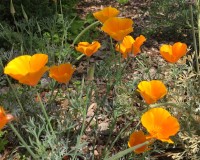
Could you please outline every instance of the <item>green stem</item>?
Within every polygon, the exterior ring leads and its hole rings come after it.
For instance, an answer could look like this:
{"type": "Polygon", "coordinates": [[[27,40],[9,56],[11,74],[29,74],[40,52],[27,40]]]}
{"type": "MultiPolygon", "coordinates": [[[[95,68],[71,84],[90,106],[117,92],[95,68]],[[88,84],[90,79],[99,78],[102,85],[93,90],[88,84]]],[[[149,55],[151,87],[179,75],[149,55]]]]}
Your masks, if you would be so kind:
{"type": "Polygon", "coordinates": [[[16,135],[21,142],[25,147],[30,154],[33,158],[33,159],[37,159],[37,157],[30,148],[21,136],[14,126],[10,123],[8,123],[8,124],[12,130],[16,135]]]}
{"type": "Polygon", "coordinates": [[[42,101],[38,92],[37,91],[37,96],[39,100],[42,111],[48,124],[53,135],[55,136],[55,133],[50,122],[50,120],[48,116],[45,108],[42,101]]]}
{"type": "Polygon", "coordinates": [[[118,159],[131,152],[137,149],[146,145],[148,145],[152,142],[149,141],[147,141],[145,142],[132,147],[120,152],[113,156],[107,159],[107,158],[103,160],[114,160],[118,159]]]}
{"type": "Polygon", "coordinates": [[[85,54],[81,54],[80,56],[75,59],[76,60],[71,63],[74,64],[78,61],[84,56],[85,56],[85,54]]]}
{"type": "MultiPolygon", "coordinates": [[[[198,57],[197,42],[196,43],[195,29],[194,25],[193,10],[192,5],[190,5],[191,20],[192,28],[193,39],[195,54],[196,68],[196,70],[199,75],[199,68],[198,57]]],[[[199,20],[200,22],[199,17],[200,19],[199,14],[200,14],[198,10],[198,31],[200,35],[200,29],[199,31],[200,27],[199,20]]]]}
{"type": "MultiPolygon", "coordinates": [[[[88,107],[88,103],[89,99],[90,96],[87,96],[87,98],[86,102],[85,102],[87,107],[84,108],[83,113],[83,118],[82,127],[80,133],[80,134],[77,139],[77,145],[79,145],[81,141],[81,138],[84,132],[86,123],[86,119],[88,107]]],[[[72,158],[72,160],[76,160],[75,159],[77,155],[78,149],[76,148],[72,158]]],[[[87,92],[87,95],[89,95],[90,91],[90,87],[87,92]]]]}
{"type": "Polygon", "coordinates": [[[84,56],[85,56],[85,54],[81,54],[80,56],[76,58],[77,62],[79,60],[84,56]]]}
{"type": "Polygon", "coordinates": [[[54,99],[55,101],[55,96],[53,99],[53,94],[55,90],[55,88],[56,88],[58,83],[55,81],[52,82],[54,83],[52,88],[51,91],[50,97],[47,103],[51,103],[54,99]]]}
{"type": "Polygon", "coordinates": [[[110,38],[111,50],[114,55],[115,55],[115,51],[113,45],[113,41],[111,37],[110,38]]]}
{"type": "MultiPolygon", "coordinates": [[[[7,75],[5,75],[10,87],[11,88],[18,103],[25,117],[26,117],[24,108],[23,107],[18,97],[16,91],[15,93],[15,89],[14,89],[10,80],[7,75]]],[[[0,60],[0,64],[2,67],[3,68],[4,68],[3,63],[1,57],[0,60]]]]}
{"type": "Polygon", "coordinates": [[[132,124],[132,123],[133,122],[129,123],[119,132],[117,136],[111,144],[105,156],[106,159],[109,154],[110,149],[111,150],[115,143],[119,138],[124,131],[132,124]]]}
{"type": "Polygon", "coordinates": [[[136,56],[135,58],[144,68],[145,66],[136,56]]]}
{"type": "Polygon", "coordinates": [[[63,16],[62,4],[62,1],[61,0],[59,1],[60,5],[60,12],[63,16]]]}
{"type": "Polygon", "coordinates": [[[74,46],[78,39],[87,31],[94,26],[100,23],[101,22],[97,21],[91,24],[83,30],[81,30],[83,31],[79,33],[79,34],[74,40],[72,44],[72,46],[74,46]]]}
{"type": "Polygon", "coordinates": [[[15,24],[18,34],[19,32],[19,28],[18,30],[17,22],[14,15],[13,16],[14,24],[15,24]]]}

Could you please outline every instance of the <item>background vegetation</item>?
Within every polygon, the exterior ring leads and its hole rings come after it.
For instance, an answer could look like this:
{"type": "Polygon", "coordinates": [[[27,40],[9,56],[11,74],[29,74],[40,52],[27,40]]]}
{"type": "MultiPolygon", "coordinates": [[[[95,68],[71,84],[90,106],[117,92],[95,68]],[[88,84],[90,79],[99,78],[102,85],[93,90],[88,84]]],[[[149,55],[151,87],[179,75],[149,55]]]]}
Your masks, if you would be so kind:
{"type": "MultiPolygon", "coordinates": [[[[140,117],[149,107],[143,101],[136,90],[138,83],[142,80],[162,79],[169,89],[169,94],[161,102],[169,101],[177,105],[167,104],[165,107],[178,118],[181,124],[181,132],[173,139],[176,143],[172,145],[157,142],[152,146],[152,150],[141,155],[130,153],[124,156],[124,159],[144,159],[148,157],[152,159],[181,159],[196,160],[200,155],[199,147],[200,131],[199,127],[200,119],[200,95],[199,76],[194,68],[196,64],[194,60],[194,43],[192,39],[192,29],[189,4],[182,0],[166,0],[142,1],[143,6],[139,6],[141,13],[145,13],[141,20],[135,18],[135,35],[144,34],[149,40],[145,45],[141,54],[137,58],[119,63],[119,56],[112,53],[113,48],[108,38],[104,36],[96,26],[87,31],[76,43],[84,41],[102,40],[102,47],[99,54],[88,60],[84,58],[76,60],[81,54],[74,50],[72,43],[80,32],[95,21],[91,13],[82,18],[78,8],[79,0],[42,0],[13,0],[14,12],[11,5],[13,1],[1,1],[0,6],[0,46],[1,58],[4,66],[13,58],[23,54],[33,54],[39,52],[49,54],[49,65],[70,62],[76,65],[77,71],[68,85],[56,84],[45,75],[40,84],[35,88],[19,85],[15,80],[11,79],[11,89],[1,66],[0,71],[0,104],[17,118],[13,123],[26,141],[41,159],[105,159],[127,148],[127,142],[130,134],[135,130],[141,129],[140,117]],[[191,49],[186,57],[182,59],[180,63],[173,65],[167,63],[157,55],[158,49],[162,42],[173,43],[177,41],[186,42],[191,49]],[[37,97],[38,91],[46,108],[57,136],[53,136],[41,113],[37,97]],[[89,74],[87,70],[91,65],[95,65],[95,71],[89,74]],[[25,106],[26,117],[23,115],[20,109],[20,105],[25,106]],[[20,102],[16,99],[15,92],[20,102]]],[[[16,137],[8,126],[0,133],[0,151],[4,159],[28,159],[30,156],[22,144],[16,141],[16,137]]],[[[133,5],[131,1],[114,0],[109,2],[116,5],[125,12],[127,6],[133,5]]],[[[193,11],[195,26],[195,33],[197,33],[197,21],[198,9],[193,5],[193,11]]],[[[87,7],[87,1],[82,7],[87,7]]]]}

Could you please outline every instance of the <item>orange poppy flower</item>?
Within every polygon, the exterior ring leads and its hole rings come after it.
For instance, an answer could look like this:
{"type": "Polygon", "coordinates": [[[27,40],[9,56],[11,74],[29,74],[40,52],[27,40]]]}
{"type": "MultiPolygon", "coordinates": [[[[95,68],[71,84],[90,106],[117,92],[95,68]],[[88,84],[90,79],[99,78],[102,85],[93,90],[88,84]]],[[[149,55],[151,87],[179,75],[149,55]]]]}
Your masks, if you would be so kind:
{"type": "Polygon", "coordinates": [[[112,17],[116,17],[119,13],[119,12],[120,11],[115,8],[113,8],[109,6],[110,7],[107,7],[100,11],[93,13],[93,16],[101,22],[103,23],[108,19],[112,17]]]}
{"type": "Polygon", "coordinates": [[[91,44],[87,42],[79,42],[77,47],[75,47],[77,51],[78,51],[84,54],[89,57],[96,52],[97,52],[97,51],[101,46],[101,44],[97,41],[92,42],[91,44]]]}
{"type": "MultiPolygon", "coordinates": [[[[145,142],[146,141],[147,141],[146,137],[143,132],[144,131],[136,131],[131,134],[128,142],[128,146],[131,147],[132,147],[145,142]]],[[[133,151],[137,154],[139,154],[144,152],[148,150],[149,150],[148,145],[144,145],[146,146],[143,146],[133,151]]]]}
{"type": "Polygon", "coordinates": [[[42,76],[48,69],[48,67],[44,65],[47,63],[48,59],[48,55],[39,53],[37,54],[32,55],[34,56],[26,55],[20,56],[15,58],[7,64],[7,65],[4,70],[4,73],[19,81],[19,83],[25,84],[28,85],[33,86],[37,85],[37,84],[42,76]]]}
{"type": "Polygon", "coordinates": [[[132,28],[133,22],[131,19],[125,18],[111,17],[113,18],[109,18],[103,25],[101,29],[108,34],[114,39],[117,41],[122,41],[126,35],[127,35],[132,32],[133,32],[133,26],[132,28]]]}
{"type": "Polygon", "coordinates": [[[143,81],[138,84],[138,90],[143,98],[147,104],[151,104],[154,103],[158,100],[165,96],[167,93],[167,89],[163,83],[161,81],[157,80],[153,80],[151,81],[143,81]]]}
{"type": "Polygon", "coordinates": [[[15,118],[10,114],[6,114],[3,108],[4,107],[0,107],[0,130],[9,122],[13,120],[15,118]]]}
{"type": "Polygon", "coordinates": [[[71,64],[67,63],[63,64],[58,65],[60,66],[54,66],[50,67],[49,74],[50,77],[54,79],[60,83],[66,83],[71,79],[72,75],[75,70],[75,69],[71,64]]]}
{"type": "Polygon", "coordinates": [[[150,134],[150,136],[146,138],[155,138],[164,142],[173,143],[173,142],[169,137],[174,135],[179,131],[180,127],[178,120],[174,117],[166,110],[162,108],[152,108],[142,115],[141,120],[142,124],[147,130],[150,134]]]}
{"type": "Polygon", "coordinates": [[[187,53],[187,45],[184,43],[178,42],[173,45],[174,46],[163,44],[165,45],[162,45],[160,49],[160,53],[164,59],[168,61],[169,62],[174,63],[176,62],[183,56],[187,53]]]}
{"type": "Polygon", "coordinates": [[[121,54],[122,52],[123,58],[127,58],[128,54],[129,53],[133,53],[135,57],[139,52],[141,52],[140,48],[142,44],[146,41],[146,38],[142,35],[141,35],[134,40],[132,36],[125,36],[122,42],[121,43],[116,45],[116,51],[119,51],[121,54]]]}

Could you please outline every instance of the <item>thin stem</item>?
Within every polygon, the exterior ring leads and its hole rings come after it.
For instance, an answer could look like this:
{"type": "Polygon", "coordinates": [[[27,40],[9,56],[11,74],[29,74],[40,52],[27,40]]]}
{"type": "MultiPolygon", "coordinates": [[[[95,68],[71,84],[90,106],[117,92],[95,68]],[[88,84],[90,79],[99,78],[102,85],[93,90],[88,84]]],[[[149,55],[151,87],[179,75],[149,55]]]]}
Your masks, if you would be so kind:
{"type": "Polygon", "coordinates": [[[62,4],[62,1],[61,0],[59,1],[60,3],[60,12],[63,16],[62,4]]]}
{"type": "Polygon", "coordinates": [[[78,61],[84,56],[86,55],[84,54],[82,54],[74,60],[71,64],[74,64],[78,61]]]}
{"type": "MultiPolygon", "coordinates": [[[[194,25],[193,10],[192,5],[190,5],[191,20],[192,28],[193,39],[195,54],[196,68],[196,70],[199,75],[199,68],[198,57],[197,42],[196,43],[195,29],[194,25]]],[[[198,30],[200,35],[200,31],[199,28],[200,30],[199,17],[200,19],[199,14],[200,14],[198,10],[198,30]]]]}
{"type": "Polygon", "coordinates": [[[199,40],[198,38],[199,45],[198,43],[199,47],[199,53],[195,55],[197,70],[198,75],[199,73],[199,62],[198,58],[200,55],[200,11],[199,0],[196,5],[197,7],[198,13],[198,17],[197,15],[198,19],[198,34],[199,40]]]}
{"type": "MultiPolygon", "coordinates": [[[[77,144],[79,145],[81,141],[81,138],[84,132],[83,132],[85,127],[86,117],[87,113],[87,109],[85,107],[84,110],[84,114],[82,127],[80,133],[80,134],[77,139],[77,144]]],[[[73,155],[72,160],[75,160],[78,150],[76,147],[75,152],[73,155]]]]}
{"type": "Polygon", "coordinates": [[[77,62],[79,60],[84,56],[85,56],[85,54],[81,54],[80,56],[76,58],[77,62]]]}
{"type": "Polygon", "coordinates": [[[19,28],[18,30],[17,22],[14,15],[13,16],[14,24],[15,24],[18,34],[19,32],[19,28]]]}
{"type": "MultiPolygon", "coordinates": [[[[111,144],[108,150],[109,151],[111,150],[115,143],[119,138],[121,135],[132,123],[128,123],[118,134],[117,136],[111,144]]],[[[108,151],[105,156],[106,159],[107,157],[109,154],[109,153],[108,151]]]]}
{"type": "Polygon", "coordinates": [[[55,89],[58,84],[56,81],[53,81],[54,85],[53,83],[53,88],[51,90],[50,98],[49,99],[47,103],[53,102],[52,101],[56,98],[54,97],[53,99],[53,94],[55,90],[55,89]]]}
{"type": "Polygon", "coordinates": [[[136,56],[135,58],[144,68],[145,66],[136,56]]]}
{"type": "Polygon", "coordinates": [[[48,116],[45,108],[42,101],[38,92],[37,91],[37,96],[40,103],[41,108],[44,115],[48,124],[53,135],[55,136],[55,133],[50,122],[50,120],[48,116]]]}
{"type": "Polygon", "coordinates": [[[16,135],[21,142],[25,147],[30,154],[33,158],[33,159],[37,159],[37,157],[30,148],[21,136],[14,126],[10,123],[8,123],[8,124],[12,130],[16,135]]]}
{"type": "MultiPolygon", "coordinates": [[[[77,139],[77,144],[79,145],[81,141],[81,138],[84,132],[86,123],[86,119],[88,107],[88,105],[90,98],[90,93],[91,95],[90,91],[91,93],[90,87],[87,92],[87,96],[88,94],[85,104],[86,106],[83,111],[83,120],[81,129],[80,134],[77,139]]],[[[74,160],[76,157],[78,150],[76,147],[75,152],[73,155],[72,160],[74,160]]]]}
{"type": "Polygon", "coordinates": [[[79,38],[87,31],[94,26],[100,23],[101,22],[97,21],[93,23],[88,26],[83,30],[79,33],[79,34],[74,40],[72,44],[72,48],[73,47],[79,38]]]}
{"type": "Polygon", "coordinates": [[[152,142],[150,141],[145,141],[145,142],[132,147],[120,152],[113,156],[107,159],[107,158],[103,160],[114,160],[118,159],[131,152],[137,149],[146,145],[148,145],[152,142]]]}
{"type": "Polygon", "coordinates": [[[113,45],[113,41],[111,37],[110,38],[111,50],[115,56],[115,51],[113,45]]]}
{"type": "MultiPolygon", "coordinates": [[[[12,85],[11,81],[10,80],[7,75],[5,75],[10,87],[11,88],[18,103],[26,119],[25,111],[19,99],[19,97],[18,97],[16,92],[12,85]]],[[[0,64],[2,67],[3,68],[4,68],[3,63],[1,57],[0,60],[0,64]]]]}

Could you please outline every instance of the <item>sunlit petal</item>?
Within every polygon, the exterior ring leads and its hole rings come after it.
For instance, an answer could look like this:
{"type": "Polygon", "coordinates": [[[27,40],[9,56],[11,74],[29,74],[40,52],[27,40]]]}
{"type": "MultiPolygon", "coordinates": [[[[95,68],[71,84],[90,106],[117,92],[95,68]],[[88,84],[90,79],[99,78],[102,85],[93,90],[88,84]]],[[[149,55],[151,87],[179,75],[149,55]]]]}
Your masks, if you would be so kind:
{"type": "Polygon", "coordinates": [[[13,78],[17,80],[21,83],[32,86],[38,85],[37,84],[42,76],[48,69],[49,68],[44,65],[47,63],[48,59],[48,55],[39,53],[37,54],[32,55],[34,56],[26,55],[20,56],[15,58],[8,63],[4,69],[4,73],[7,74],[13,78]]]}
{"type": "Polygon", "coordinates": [[[3,108],[3,107],[0,106],[0,130],[9,122],[13,120],[15,118],[10,114],[6,114],[3,108]]]}
{"type": "Polygon", "coordinates": [[[147,104],[150,104],[154,103],[163,97],[167,94],[167,89],[163,83],[161,81],[157,80],[154,80],[150,81],[143,81],[138,84],[138,90],[143,98],[147,104]]]}
{"type": "Polygon", "coordinates": [[[114,39],[117,41],[122,41],[126,35],[127,35],[132,32],[133,32],[133,26],[132,28],[133,22],[132,20],[127,18],[123,18],[113,17],[114,18],[109,18],[103,25],[101,29],[108,34],[114,39]]]}
{"type": "Polygon", "coordinates": [[[160,47],[160,53],[165,60],[172,63],[176,63],[179,59],[187,53],[187,45],[184,43],[179,42],[175,43],[172,47],[171,45],[167,45],[165,44],[160,47]]]}
{"type": "Polygon", "coordinates": [[[98,50],[101,46],[101,44],[97,41],[92,42],[91,44],[87,42],[80,42],[77,47],[75,47],[76,50],[84,54],[89,57],[94,54],[94,53],[98,51],[98,50]]]}
{"type": "MultiPolygon", "coordinates": [[[[132,147],[145,142],[146,141],[147,141],[146,137],[143,132],[144,131],[136,131],[131,134],[128,142],[128,146],[131,147],[132,147]]],[[[149,150],[148,145],[146,145],[144,146],[139,148],[133,151],[136,153],[139,154],[144,152],[148,150],[149,150]]]]}
{"type": "Polygon", "coordinates": [[[70,64],[68,63],[64,63],[66,64],[62,64],[58,66],[52,66],[49,71],[49,76],[54,79],[60,83],[66,83],[71,79],[72,75],[75,70],[75,68],[70,64]]]}
{"type": "Polygon", "coordinates": [[[155,138],[164,142],[173,143],[173,142],[169,137],[174,135],[179,131],[180,127],[177,119],[171,115],[168,111],[162,108],[153,108],[144,113],[141,118],[142,125],[146,128],[150,135],[147,139],[150,138],[155,138]]]}
{"type": "Polygon", "coordinates": [[[107,7],[100,11],[93,13],[94,17],[99,20],[99,21],[103,23],[108,19],[112,17],[116,17],[119,13],[119,12],[120,11],[115,8],[108,6],[110,7],[107,7]]]}

